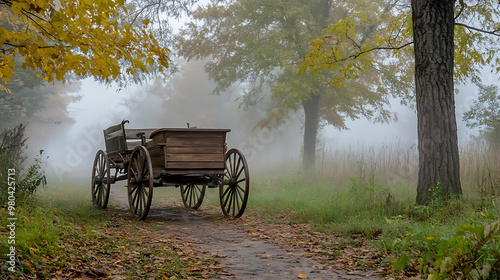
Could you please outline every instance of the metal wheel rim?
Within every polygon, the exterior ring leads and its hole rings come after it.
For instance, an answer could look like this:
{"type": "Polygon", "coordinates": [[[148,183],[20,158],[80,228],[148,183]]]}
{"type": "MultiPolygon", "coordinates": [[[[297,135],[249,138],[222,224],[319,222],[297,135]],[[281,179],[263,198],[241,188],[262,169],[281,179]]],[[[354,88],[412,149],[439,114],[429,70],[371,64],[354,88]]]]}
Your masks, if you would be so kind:
{"type": "Polygon", "coordinates": [[[245,157],[243,155],[238,149],[231,149],[226,154],[226,168],[223,180],[224,183],[220,186],[219,191],[220,201],[222,210],[225,216],[231,216],[238,218],[242,216],[245,210],[248,199],[249,189],[249,175],[248,168],[245,157]]]}
{"type": "Polygon", "coordinates": [[[198,185],[190,183],[190,184],[185,185],[181,185],[180,188],[182,198],[184,205],[186,208],[197,209],[200,207],[203,201],[205,193],[206,187],[206,185],[198,185]]]}
{"type": "Polygon", "coordinates": [[[130,211],[133,215],[143,221],[147,217],[151,204],[153,192],[153,182],[152,165],[148,150],[144,146],[140,146],[135,148],[131,156],[131,159],[128,168],[128,174],[127,187],[130,211]]]}
{"type": "Polygon", "coordinates": [[[110,186],[110,166],[107,154],[103,151],[99,150],[96,154],[94,161],[92,173],[92,179],[91,188],[92,200],[93,204],[97,206],[102,209],[106,209],[108,202],[109,198],[110,186]]]}

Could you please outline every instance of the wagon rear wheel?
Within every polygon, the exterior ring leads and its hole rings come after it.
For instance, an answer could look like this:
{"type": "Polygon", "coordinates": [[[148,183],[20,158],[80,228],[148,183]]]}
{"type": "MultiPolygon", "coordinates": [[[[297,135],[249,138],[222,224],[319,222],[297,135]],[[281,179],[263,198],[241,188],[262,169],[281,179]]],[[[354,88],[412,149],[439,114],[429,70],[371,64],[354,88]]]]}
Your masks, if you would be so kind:
{"type": "Polygon", "coordinates": [[[232,216],[237,218],[241,217],[244,212],[248,200],[249,190],[249,174],[246,159],[240,151],[236,149],[231,149],[226,154],[226,168],[223,180],[219,190],[220,201],[223,212],[225,216],[232,216]]]}
{"type": "Polygon", "coordinates": [[[93,166],[92,175],[91,191],[92,195],[92,200],[93,204],[98,206],[100,209],[106,209],[109,198],[110,186],[111,182],[110,177],[110,164],[106,152],[99,150],[96,154],[93,166]]]}
{"type": "Polygon", "coordinates": [[[153,172],[151,160],[148,150],[143,146],[139,146],[134,149],[128,167],[128,185],[127,185],[130,210],[134,216],[142,220],[146,218],[150,208],[153,194],[153,172]]]}
{"type": "Polygon", "coordinates": [[[180,186],[181,194],[184,205],[186,208],[197,209],[200,207],[203,201],[205,193],[206,187],[206,185],[197,185],[190,183],[189,184],[180,186]]]}

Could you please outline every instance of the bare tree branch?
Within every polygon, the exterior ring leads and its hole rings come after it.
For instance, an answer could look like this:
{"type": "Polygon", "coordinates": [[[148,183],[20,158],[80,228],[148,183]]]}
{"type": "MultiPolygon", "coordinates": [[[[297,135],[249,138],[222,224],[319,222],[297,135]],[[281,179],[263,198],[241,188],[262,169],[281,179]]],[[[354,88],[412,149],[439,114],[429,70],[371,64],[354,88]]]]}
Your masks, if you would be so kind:
{"type": "Polygon", "coordinates": [[[377,50],[399,50],[404,48],[408,46],[413,44],[413,41],[404,44],[400,46],[394,47],[374,47],[357,53],[351,54],[351,55],[344,58],[340,59],[335,58],[332,62],[326,62],[326,64],[334,64],[334,63],[346,61],[350,59],[355,59],[364,54],[377,50]]]}
{"type": "Polygon", "coordinates": [[[492,31],[486,30],[471,26],[462,23],[456,22],[455,21],[455,26],[462,26],[468,29],[484,33],[500,37],[500,30],[496,30],[492,31]]]}

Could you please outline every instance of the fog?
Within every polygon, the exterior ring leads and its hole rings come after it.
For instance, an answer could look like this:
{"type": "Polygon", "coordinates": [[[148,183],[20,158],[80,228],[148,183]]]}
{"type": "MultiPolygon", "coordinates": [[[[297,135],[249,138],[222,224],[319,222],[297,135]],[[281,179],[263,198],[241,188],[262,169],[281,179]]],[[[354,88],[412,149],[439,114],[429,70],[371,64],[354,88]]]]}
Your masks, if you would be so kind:
{"type": "Polygon", "coordinates": [[[254,129],[255,124],[264,115],[256,107],[245,110],[239,108],[238,89],[233,89],[232,94],[216,96],[210,94],[214,87],[204,70],[201,61],[186,64],[181,73],[176,74],[169,83],[157,82],[149,85],[135,86],[119,91],[114,87],[107,87],[89,79],[82,81],[80,93],[83,98],[69,106],[70,116],[76,121],[72,124],[67,122],[59,126],[50,125],[46,128],[41,128],[39,123],[36,127],[31,127],[29,145],[31,151],[45,150],[45,154],[49,156],[47,163],[47,169],[50,181],[60,183],[64,181],[90,178],[91,170],[95,153],[100,149],[104,149],[103,129],[120,122],[125,119],[129,121],[128,128],[186,128],[188,123],[199,128],[228,128],[232,130],[227,136],[228,148],[239,148],[245,155],[252,170],[265,169],[267,165],[280,165],[284,163],[299,162],[302,137],[300,133],[301,126],[300,117],[293,119],[280,129],[271,132],[266,130],[254,129]],[[49,129],[51,133],[43,133],[49,129]]]}
{"type": "MultiPolygon", "coordinates": [[[[83,80],[80,92],[82,99],[73,103],[68,107],[70,117],[74,119],[75,123],[52,124],[31,126],[29,145],[31,151],[45,150],[47,157],[47,172],[49,176],[49,182],[56,183],[75,180],[90,180],[91,169],[95,153],[100,149],[104,149],[103,129],[127,119],[131,122],[125,127],[134,128],[162,128],[187,127],[187,123],[200,128],[228,128],[232,130],[227,136],[228,148],[239,148],[245,155],[252,173],[274,167],[295,170],[300,164],[303,118],[301,111],[285,125],[274,131],[254,129],[256,122],[264,116],[264,112],[259,110],[264,104],[244,110],[240,108],[238,98],[242,91],[238,88],[233,88],[229,93],[218,96],[210,94],[214,86],[203,69],[203,63],[194,61],[184,65],[181,72],[173,76],[171,82],[159,81],[143,86],[136,85],[117,92],[117,87],[108,87],[89,79],[83,80]]],[[[327,153],[350,146],[372,146],[389,145],[397,141],[411,146],[417,142],[416,113],[412,109],[399,105],[398,100],[393,100],[391,109],[398,112],[399,121],[388,124],[374,124],[366,119],[350,120],[346,123],[350,130],[340,131],[330,126],[323,127],[318,136],[318,147],[327,153]]],[[[463,112],[467,110],[476,96],[476,88],[471,86],[462,86],[460,94],[456,95],[457,118],[459,129],[459,137],[463,142],[474,132],[467,129],[461,120],[463,112]]],[[[490,76],[485,78],[485,83],[494,82],[494,77],[490,76]]]]}
{"type": "MultiPolygon", "coordinates": [[[[158,81],[144,85],[136,85],[117,91],[116,87],[103,85],[90,78],[81,81],[81,99],[69,105],[69,116],[74,119],[74,123],[64,121],[61,125],[35,123],[29,126],[29,150],[33,153],[43,149],[48,157],[46,169],[49,176],[49,182],[58,183],[69,180],[80,179],[90,180],[93,159],[97,151],[104,148],[103,129],[120,122],[125,119],[130,121],[128,128],[166,128],[194,126],[204,128],[228,128],[232,130],[227,136],[228,148],[239,148],[246,156],[251,172],[268,169],[272,167],[293,169],[299,167],[303,138],[303,113],[300,111],[282,127],[273,131],[254,129],[256,122],[265,115],[264,104],[244,110],[240,106],[238,99],[242,89],[237,87],[220,96],[210,95],[214,87],[204,70],[202,62],[195,61],[180,65],[181,72],[173,76],[171,81],[158,81]]],[[[375,124],[366,119],[346,120],[346,126],[350,129],[340,131],[331,126],[326,126],[318,132],[318,149],[327,153],[353,146],[366,146],[377,147],[397,142],[411,146],[417,143],[417,126],[416,113],[413,109],[399,105],[399,100],[391,100],[391,109],[398,113],[398,121],[387,124],[375,124]]],[[[458,126],[459,141],[467,141],[476,131],[469,130],[462,121],[462,115],[470,106],[477,95],[477,89],[473,86],[461,85],[456,96],[456,110],[458,126]]],[[[485,71],[484,84],[496,83],[498,78],[485,71]]],[[[185,20],[181,19],[173,25],[182,25],[185,20]]]]}

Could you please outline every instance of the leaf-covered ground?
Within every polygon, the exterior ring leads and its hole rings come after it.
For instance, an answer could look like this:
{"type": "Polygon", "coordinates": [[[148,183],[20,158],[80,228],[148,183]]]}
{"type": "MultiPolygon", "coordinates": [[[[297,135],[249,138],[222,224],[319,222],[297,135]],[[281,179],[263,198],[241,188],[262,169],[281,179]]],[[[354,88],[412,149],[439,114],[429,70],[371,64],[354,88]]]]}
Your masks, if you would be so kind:
{"type": "MultiPolygon", "coordinates": [[[[219,207],[204,205],[201,210],[185,210],[179,198],[155,201],[146,221],[138,221],[129,215],[124,195],[118,191],[112,190],[112,200],[107,210],[90,209],[89,213],[78,210],[69,214],[59,208],[43,213],[43,208],[23,214],[26,224],[19,226],[28,232],[39,231],[39,235],[30,237],[19,248],[19,261],[17,267],[22,273],[14,274],[7,272],[4,266],[0,275],[2,279],[211,279],[370,279],[389,278],[390,271],[384,268],[389,266],[383,262],[383,256],[370,247],[361,236],[353,235],[347,238],[333,233],[318,232],[310,224],[294,224],[285,216],[275,223],[270,223],[262,214],[250,208],[241,219],[224,218],[219,207]],[[45,228],[55,230],[56,238],[50,241],[51,232],[45,232],[45,228]],[[30,223],[41,220],[43,225],[30,223]],[[53,246],[51,250],[43,249],[53,246]]],[[[411,275],[398,275],[398,278],[416,278],[411,275]]],[[[7,235],[6,229],[2,228],[2,235],[7,235]]]]}
{"type": "MultiPolygon", "coordinates": [[[[2,279],[129,279],[189,279],[210,278],[216,275],[222,275],[230,273],[224,269],[224,265],[214,259],[200,257],[198,252],[190,248],[189,242],[179,239],[174,236],[170,237],[163,236],[160,231],[156,230],[154,224],[134,222],[128,214],[122,210],[110,209],[103,213],[107,222],[87,227],[78,222],[72,223],[67,221],[60,223],[56,215],[52,221],[50,227],[60,227],[62,234],[56,244],[47,244],[56,248],[46,252],[41,252],[44,242],[49,243],[49,241],[42,242],[42,246],[28,242],[18,247],[18,262],[16,266],[18,273],[8,272],[4,262],[0,275],[2,279]]],[[[27,220],[37,217],[28,213],[22,217],[27,220]]],[[[4,227],[1,233],[5,235],[4,227]]]]}

